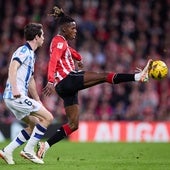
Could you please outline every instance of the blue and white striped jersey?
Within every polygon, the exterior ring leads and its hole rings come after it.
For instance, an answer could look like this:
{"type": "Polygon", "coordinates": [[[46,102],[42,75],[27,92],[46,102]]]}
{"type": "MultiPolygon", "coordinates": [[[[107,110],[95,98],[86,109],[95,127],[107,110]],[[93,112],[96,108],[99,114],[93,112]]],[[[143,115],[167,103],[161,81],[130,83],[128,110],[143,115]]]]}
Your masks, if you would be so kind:
{"type": "MultiPolygon", "coordinates": [[[[28,87],[30,79],[34,71],[35,58],[35,54],[33,50],[31,48],[29,44],[28,43],[18,48],[13,54],[11,59],[11,63],[13,60],[17,60],[20,64],[20,66],[17,71],[17,86],[20,93],[27,96],[28,94],[28,87]]],[[[9,79],[7,79],[6,86],[5,90],[4,91],[3,98],[10,99],[14,98],[12,94],[11,83],[10,85],[9,79]]]]}

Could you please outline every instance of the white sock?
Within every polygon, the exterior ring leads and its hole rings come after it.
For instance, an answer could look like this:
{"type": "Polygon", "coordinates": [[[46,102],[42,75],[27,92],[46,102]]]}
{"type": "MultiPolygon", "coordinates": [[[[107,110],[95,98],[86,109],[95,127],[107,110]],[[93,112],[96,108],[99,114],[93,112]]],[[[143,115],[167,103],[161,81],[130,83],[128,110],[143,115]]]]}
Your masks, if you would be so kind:
{"type": "Polygon", "coordinates": [[[134,77],[135,81],[140,81],[141,77],[141,73],[136,73],[134,77]]]}
{"type": "Polygon", "coordinates": [[[12,153],[15,149],[23,144],[30,138],[29,134],[24,130],[26,129],[22,129],[18,135],[17,134],[16,138],[11,141],[4,149],[4,151],[5,151],[12,154],[12,153]]]}
{"type": "Polygon", "coordinates": [[[44,127],[39,124],[37,124],[34,128],[29,140],[28,141],[24,149],[24,151],[33,152],[34,152],[34,148],[36,144],[37,144],[40,139],[42,139],[42,138],[44,135],[47,129],[47,128],[44,127]]]}

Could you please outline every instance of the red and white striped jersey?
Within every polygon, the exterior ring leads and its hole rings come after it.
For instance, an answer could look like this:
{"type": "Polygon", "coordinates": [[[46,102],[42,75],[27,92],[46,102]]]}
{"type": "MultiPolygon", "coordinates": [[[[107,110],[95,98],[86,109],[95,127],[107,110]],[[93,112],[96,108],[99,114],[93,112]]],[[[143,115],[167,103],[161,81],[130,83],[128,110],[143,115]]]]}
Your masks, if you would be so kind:
{"type": "Polygon", "coordinates": [[[73,59],[80,61],[81,60],[81,56],[78,53],[78,52],[71,48],[68,44],[64,37],[60,35],[56,35],[52,40],[50,47],[50,60],[48,66],[48,82],[55,83],[57,84],[59,82],[69,74],[70,72],[75,70],[74,60],[73,59]]]}

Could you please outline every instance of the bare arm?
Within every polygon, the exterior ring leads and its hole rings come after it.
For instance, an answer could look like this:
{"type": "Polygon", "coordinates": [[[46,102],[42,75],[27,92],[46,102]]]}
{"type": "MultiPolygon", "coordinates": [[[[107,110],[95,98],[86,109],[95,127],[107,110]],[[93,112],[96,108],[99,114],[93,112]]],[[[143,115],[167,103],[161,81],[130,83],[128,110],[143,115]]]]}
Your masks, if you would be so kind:
{"type": "Polygon", "coordinates": [[[17,75],[17,71],[20,65],[20,63],[18,61],[14,60],[13,60],[10,65],[9,68],[9,70],[8,74],[10,83],[12,87],[12,93],[15,98],[17,98],[21,96],[21,95],[18,89],[17,84],[17,80],[16,79],[17,75]]]}
{"type": "Polygon", "coordinates": [[[40,100],[37,90],[35,80],[33,76],[32,76],[30,80],[28,89],[30,94],[34,100],[35,99],[36,101],[40,101],[40,100]]]}

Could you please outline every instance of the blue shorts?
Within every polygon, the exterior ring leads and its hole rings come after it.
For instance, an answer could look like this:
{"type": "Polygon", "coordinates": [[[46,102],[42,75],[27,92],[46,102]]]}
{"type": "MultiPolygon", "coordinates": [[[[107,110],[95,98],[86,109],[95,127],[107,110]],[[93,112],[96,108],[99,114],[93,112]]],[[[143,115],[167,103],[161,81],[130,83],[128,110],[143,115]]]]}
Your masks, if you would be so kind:
{"type": "Polygon", "coordinates": [[[64,104],[65,108],[66,106],[70,106],[76,104],[78,104],[78,91],[83,89],[85,88],[84,85],[84,73],[86,72],[82,71],[77,71],[79,72],[72,72],[65,78],[56,85],[55,89],[57,93],[64,101],[64,104]]]}

